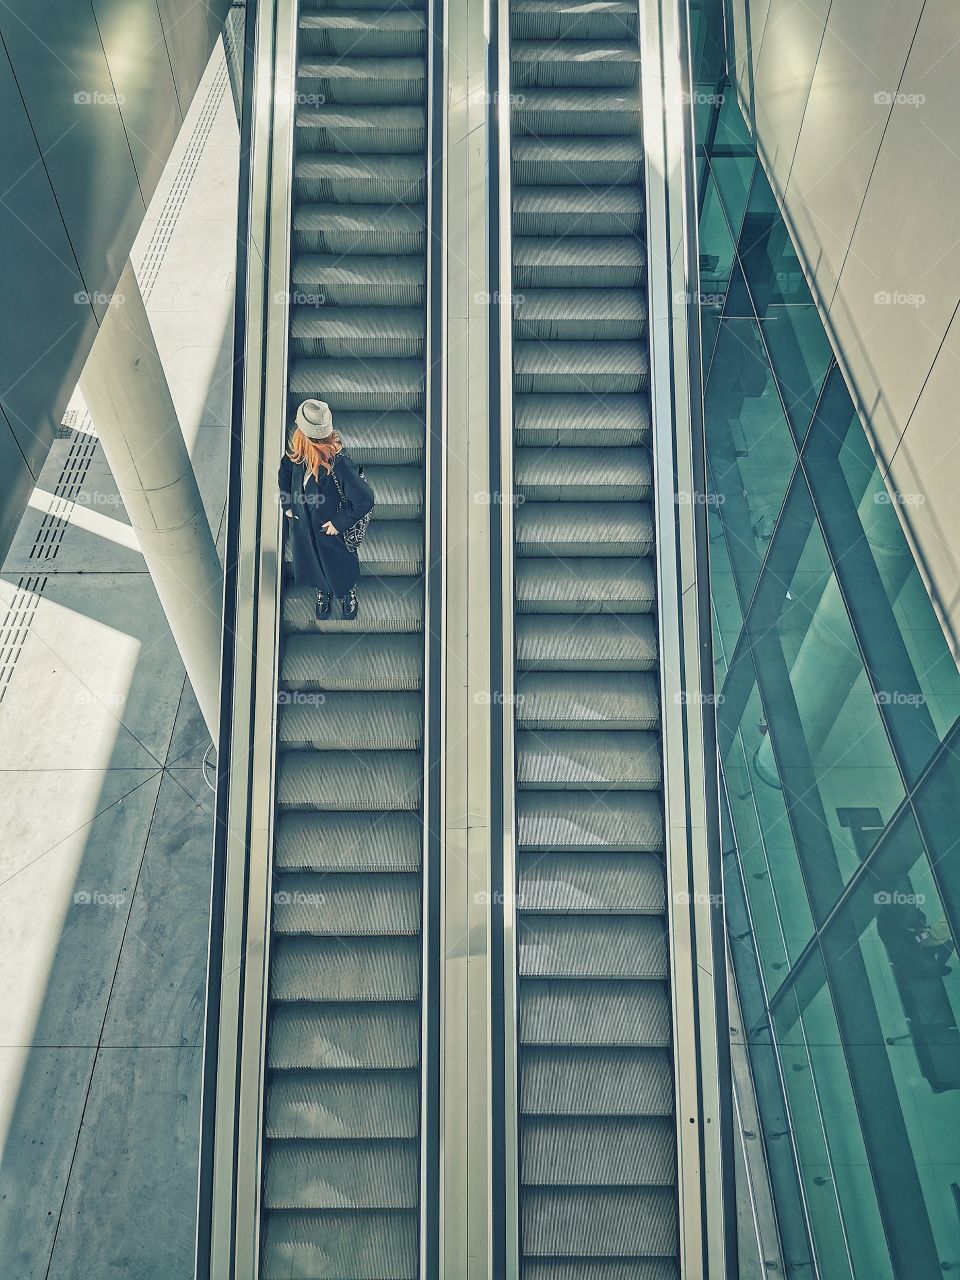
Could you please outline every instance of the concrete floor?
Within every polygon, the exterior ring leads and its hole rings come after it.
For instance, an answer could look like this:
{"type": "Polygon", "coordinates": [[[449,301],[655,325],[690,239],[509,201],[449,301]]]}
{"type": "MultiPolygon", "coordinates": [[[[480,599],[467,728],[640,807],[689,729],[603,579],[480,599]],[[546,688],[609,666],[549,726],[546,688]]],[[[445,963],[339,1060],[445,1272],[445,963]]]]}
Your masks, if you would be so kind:
{"type": "MultiPolygon", "coordinates": [[[[81,401],[76,397],[66,419],[75,429],[55,444],[0,575],[0,1275],[5,1280],[186,1279],[192,1275],[201,1058],[213,800],[201,769],[209,740],[148,574],[81,401]]],[[[222,54],[217,47],[132,255],[214,533],[222,538],[225,501],[238,145],[236,118],[222,54]]]]}

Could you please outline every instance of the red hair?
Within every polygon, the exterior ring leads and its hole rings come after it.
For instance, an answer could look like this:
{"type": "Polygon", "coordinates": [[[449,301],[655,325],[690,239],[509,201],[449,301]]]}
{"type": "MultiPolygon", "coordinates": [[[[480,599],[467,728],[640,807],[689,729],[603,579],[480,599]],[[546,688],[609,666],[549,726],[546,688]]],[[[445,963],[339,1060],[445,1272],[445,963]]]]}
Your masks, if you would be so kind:
{"type": "Polygon", "coordinates": [[[298,464],[302,463],[315,480],[319,481],[319,471],[322,466],[328,476],[332,471],[332,460],[342,449],[342,440],[335,431],[322,440],[312,440],[298,427],[294,431],[286,454],[290,460],[298,464]]]}

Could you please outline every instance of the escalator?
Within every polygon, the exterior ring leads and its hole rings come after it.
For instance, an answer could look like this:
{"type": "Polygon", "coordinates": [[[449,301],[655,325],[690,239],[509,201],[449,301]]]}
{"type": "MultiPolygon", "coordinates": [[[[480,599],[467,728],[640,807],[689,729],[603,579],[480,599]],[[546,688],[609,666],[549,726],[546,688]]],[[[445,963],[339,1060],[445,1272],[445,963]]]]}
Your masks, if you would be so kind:
{"type": "Polygon", "coordinates": [[[643,151],[640,122],[638,5],[623,0],[510,0],[513,353],[515,676],[518,967],[519,1247],[523,1280],[671,1280],[678,1275],[678,1192],[662,785],[650,426],[643,151]]]}
{"type": "Polygon", "coordinates": [[[378,500],[363,547],[359,621],[314,619],[314,592],[285,582],[282,598],[270,971],[263,1120],[261,1271],[262,1280],[317,1276],[411,1280],[419,1275],[422,1073],[423,858],[425,365],[427,244],[427,16],[421,7],[303,1],[299,10],[292,216],[288,386],[290,411],[306,396],[325,399],[352,458],[363,466],[378,500]]]}

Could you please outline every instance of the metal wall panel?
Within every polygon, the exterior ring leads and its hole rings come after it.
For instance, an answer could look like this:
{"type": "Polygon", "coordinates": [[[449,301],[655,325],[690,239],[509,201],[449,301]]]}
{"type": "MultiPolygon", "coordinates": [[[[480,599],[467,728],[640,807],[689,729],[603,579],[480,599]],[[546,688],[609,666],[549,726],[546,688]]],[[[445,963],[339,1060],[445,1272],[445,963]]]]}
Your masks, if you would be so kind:
{"type": "Polygon", "coordinates": [[[0,296],[0,399],[15,452],[0,458],[0,557],[9,541],[27,490],[23,471],[37,475],[117,281],[230,4],[228,0],[74,0],[11,0],[0,7],[0,260],[5,288],[0,296]]]}
{"type": "Polygon", "coordinates": [[[830,6],[829,0],[814,0],[800,5],[793,0],[771,0],[761,45],[754,44],[754,108],[757,131],[764,149],[772,184],[778,192],[786,188],[830,6]]]}
{"type": "Polygon", "coordinates": [[[816,286],[825,305],[830,306],[864,195],[892,111],[910,45],[924,0],[874,0],[871,22],[865,22],[861,0],[834,0],[816,69],[785,197],[793,218],[793,229],[809,262],[816,263],[816,286]]]}
{"type": "MultiPolygon", "coordinates": [[[[2,180],[0,203],[0,346],[0,403],[19,449],[7,457],[0,475],[0,488],[22,490],[20,470],[29,465],[37,474],[52,440],[59,415],[57,406],[64,404],[80,372],[79,348],[91,344],[97,325],[89,306],[75,304],[74,297],[84,286],[6,53],[0,48],[0,173],[2,180]]],[[[6,545],[3,533],[7,523],[0,523],[0,549],[6,545]]],[[[3,501],[4,513],[12,509],[3,501]]]]}
{"type": "MultiPolygon", "coordinates": [[[[145,2],[130,5],[129,0],[91,0],[114,91],[120,100],[119,107],[144,202],[148,203],[182,123],[182,115],[159,12],[155,6],[145,2]]],[[[208,47],[207,40],[197,41],[202,51],[208,47]]]]}
{"type": "Polygon", "coordinates": [[[98,318],[102,316],[145,211],[131,153],[92,8],[75,0],[48,0],[40,7],[31,0],[16,0],[0,9],[0,30],[80,269],[84,285],[98,318]]]}
{"type": "MultiPolygon", "coordinates": [[[[955,319],[960,291],[960,118],[956,110],[956,86],[960,79],[960,11],[953,0],[879,0],[868,12],[858,0],[817,0],[813,6],[770,0],[761,44],[754,29],[753,60],[756,128],[762,155],[876,453],[902,498],[896,506],[955,648],[960,624],[955,584],[960,577],[960,508],[955,499],[959,459],[947,413],[960,388],[960,356],[955,319]]],[[[742,21],[734,22],[738,62],[748,56],[742,21]]],[[[766,6],[762,0],[747,15],[752,27],[766,6]]]]}

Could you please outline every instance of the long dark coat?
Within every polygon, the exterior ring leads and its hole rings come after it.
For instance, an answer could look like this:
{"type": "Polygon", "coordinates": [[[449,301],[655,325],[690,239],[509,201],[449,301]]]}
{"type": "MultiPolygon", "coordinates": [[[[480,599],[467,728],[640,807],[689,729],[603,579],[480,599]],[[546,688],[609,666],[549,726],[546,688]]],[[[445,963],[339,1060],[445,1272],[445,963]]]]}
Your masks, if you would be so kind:
{"type": "Polygon", "coordinates": [[[342,503],[334,479],[321,468],[318,481],[300,464],[295,464],[285,455],[281,462],[279,472],[280,498],[291,540],[295,582],[342,597],[356,584],[360,572],[358,556],[343,541],[342,533],[373,509],[374,494],[347,454],[340,452],[332,462],[346,501],[342,503]],[[325,533],[322,526],[329,519],[339,531],[335,536],[325,533]]]}

